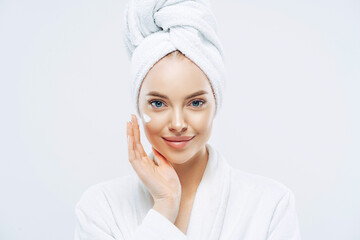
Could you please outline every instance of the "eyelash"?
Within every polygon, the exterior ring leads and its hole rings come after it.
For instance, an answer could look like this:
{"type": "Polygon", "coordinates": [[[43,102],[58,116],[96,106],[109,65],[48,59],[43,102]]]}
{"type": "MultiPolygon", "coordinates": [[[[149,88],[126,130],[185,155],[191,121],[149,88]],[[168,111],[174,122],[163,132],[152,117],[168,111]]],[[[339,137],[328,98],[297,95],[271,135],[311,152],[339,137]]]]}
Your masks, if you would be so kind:
{"type": "MultiPolygon", "coordinates": [[[[200,99],[195,99],[191,101],[191,103],[196,102],[201,102],[201,105],[199,106],[194,106],[194,107],[199,109],[203,107],[207,101],[200,99]]],[[[160,100],[149,100],[148,103],[155,109],[159,109],[162,107],[156,107],[151,103],[158,102],[162,102],[160,103],[164,104],[164,102],[160,100]]]]}

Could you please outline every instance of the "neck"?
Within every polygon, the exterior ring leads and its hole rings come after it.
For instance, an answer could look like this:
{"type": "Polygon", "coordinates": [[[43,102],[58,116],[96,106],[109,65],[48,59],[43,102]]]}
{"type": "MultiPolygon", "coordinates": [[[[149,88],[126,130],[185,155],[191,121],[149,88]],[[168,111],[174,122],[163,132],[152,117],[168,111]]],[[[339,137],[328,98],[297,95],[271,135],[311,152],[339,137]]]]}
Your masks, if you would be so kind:
{"type": "Polygon", "coordinates": [[[205,146],[203,148],[184,164],[172,164],[179,178],[181,184],[182,190],[182,197],[188,198],[194,196],[200,183],[207,164],[209,155],[208,151],[205,146]]]}

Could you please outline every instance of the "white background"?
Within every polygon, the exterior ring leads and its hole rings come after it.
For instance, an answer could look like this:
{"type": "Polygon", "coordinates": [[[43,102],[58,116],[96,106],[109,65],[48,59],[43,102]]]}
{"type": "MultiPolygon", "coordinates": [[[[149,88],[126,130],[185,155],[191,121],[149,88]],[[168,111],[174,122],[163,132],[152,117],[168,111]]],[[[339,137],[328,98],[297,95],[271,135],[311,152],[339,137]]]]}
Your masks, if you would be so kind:
{"type": "MultiPolygon", "coordinates": [[[[276,0],[272,1],[260,0],[218,0],[211,3],[218,22],[218,34],[224,46],[228,79],[223,108],[214,123],[213,133],[210,141],[234,167],[278,180],[294,191],[303,239],[351,240],[360,239],[360,153],[360,112],[360,2],[353,0],[306,0],[302,1],[276,0]]],[[[122,41],[121,25],[126,1],[118,0],[98,1],[0,0],[0,225],[0,239],[52,239],[57,240],[72,239],[75,224],[74,207],[84,190],[93,184],[133,172],[127,158],[125,126],[130,114],[135,112],[130,99],[129,71],[130,63],[122,41]]],[[[149,144],[143,134],[143,142],[149,151],[149,144]]]]}

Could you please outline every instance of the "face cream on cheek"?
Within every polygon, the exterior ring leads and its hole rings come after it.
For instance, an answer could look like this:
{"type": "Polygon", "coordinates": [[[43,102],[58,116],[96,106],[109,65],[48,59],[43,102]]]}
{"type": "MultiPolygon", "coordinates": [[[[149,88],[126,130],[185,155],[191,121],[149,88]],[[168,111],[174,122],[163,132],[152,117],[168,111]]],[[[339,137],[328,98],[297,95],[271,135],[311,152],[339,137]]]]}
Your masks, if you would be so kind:
{"type": "Polygon", "coordinates": [[[142,117],[143,122],[148,123],[152,120],[151,119],[147,114],[143,113],[143,119],[142,117]]]}

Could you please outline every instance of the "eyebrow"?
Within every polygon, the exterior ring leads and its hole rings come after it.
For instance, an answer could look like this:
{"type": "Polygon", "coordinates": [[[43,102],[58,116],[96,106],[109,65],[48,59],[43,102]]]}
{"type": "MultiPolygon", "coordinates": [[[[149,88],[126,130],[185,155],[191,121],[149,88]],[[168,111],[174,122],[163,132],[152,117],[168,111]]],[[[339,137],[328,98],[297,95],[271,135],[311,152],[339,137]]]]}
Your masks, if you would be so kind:
{"type": "MultiPolygon", "coordinates": [[[[199,95],[208,94],[208,92],[203,90],[201,90],[196,92],[195,92],[186,97],[185,99],[189,99],[199,95]]],[[[166,99],[170,99],[167,96],[155,91],[152,91],[148,93],[147,96],[153,96],[160,97],[166,99]]]]}

